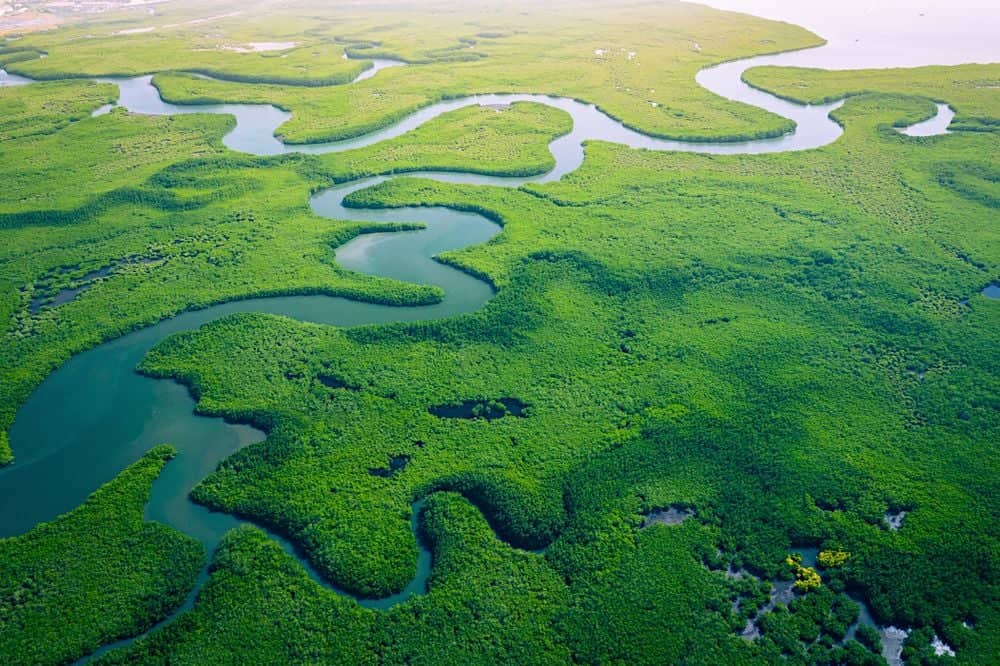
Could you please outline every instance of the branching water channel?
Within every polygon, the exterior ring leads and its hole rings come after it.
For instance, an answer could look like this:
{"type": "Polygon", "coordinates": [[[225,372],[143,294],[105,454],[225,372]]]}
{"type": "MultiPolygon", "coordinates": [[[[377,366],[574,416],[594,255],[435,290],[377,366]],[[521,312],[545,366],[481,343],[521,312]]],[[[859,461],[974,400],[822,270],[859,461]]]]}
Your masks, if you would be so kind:
{"type": "MultiPolygon", "coordinates": [[[[145,516],[197,537],[211,553],[224,533],[241,523],[237,517],[209,510],[190,501],[189,491],[235,450],[264,439],[265,434],[250,427],[196,415],[189,392],[177,383],[143,377],[134,370],[147,352],[166,337],[236,312],[270,313],[340,327],[449,317],[478,310],[493,296],[493,289],[483,281],[433,260],[440,253],[485,242],[501,231],[499,226],[482,216],[440,208],[402,208],[390,210],[347,210],[342,203],[347,195],[392,178],[384,175],[344,184],[315,195],[310,202],[315,213],[331,219],[388,223],[420,221],[427,226],[423,230],[361,235],[337,249],[336,258],[343,267],[359,272],[442,288],[445,296],[438,304],[416,307],[385,306],[326,296],[288,296],[231,302],[176,316],[75,356],[47,378],[19,410],[9,436],[18,461],[0,472],[0,537],[20,534],[81,504],[88,495],[158,443],[170,442],[179,452],[154,483],[145,516]],[[52,418],[52,405],[59,405],[59,418],[52,418]]],[[[291,115],[272,106],[231,104],[182,106],[164,103],[148,76],[125,79],[102,79],[119,85],[119,105],[131,112],[146,114],[218,113],[235,115],[238,124],[222,141],[233,150],[262,155],[290,152],[325,153],[364,147],[399,136],[446,112],[471,105],[534,102],[562,109],[573,118],[573,131],[549,144],[557,165],[548,173],[532,178],[503,178],[464,173],[426,173],[408,174],[443,181],[507,187],[558,180],[583,164],[583,141],[602,140],[650,150],[732,154],[783,152],[817,148],[833,142],[843,131],[828,115],[843,102],[804,107],[751,88],[740,79],[744,69],[774,60],[763,56],[703,69],[697,80],[712,92],[774,112],[796,122],[796,131],[774,139],[737,142],[686,142],[654,138],[630,129],[589,104],[570,99],[528,94],[477,95],[433,104],[384,129],[350,140],[312,145],[285,145],[274,133],[291,115]]],[[[421,546],[416,576],[401,593],[382,599],[355,599],[366,607],[385,609],[425,590],[431,567],[430,553],[421,546]]],[[[319,582],[340,594],[348,594],[324,581],[289,541],[271,534],[319,582]]],[[[209,574],[205,568],[185,604],[157,627],[190,607],[209,574]]],[[[0,85],[24,85],[32,81],[0,71],[0,85]]],[[[368,78],[392,61],[381,61],[358,78],[368,78]]],[[[415,537],[420,501],[416,502],[411,513],[415,537]]],[[[787,54],[780,64],[794,64],[794,54],[787,54]]],[[[132,639],[104,647],[100,652],[129,643],[132,639]]]]}

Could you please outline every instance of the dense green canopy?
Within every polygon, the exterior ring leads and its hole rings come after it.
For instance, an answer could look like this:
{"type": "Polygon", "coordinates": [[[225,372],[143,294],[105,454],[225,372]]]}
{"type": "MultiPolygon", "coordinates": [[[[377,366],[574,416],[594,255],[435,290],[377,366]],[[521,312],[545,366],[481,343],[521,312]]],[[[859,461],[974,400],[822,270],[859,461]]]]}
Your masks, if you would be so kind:
{"type": "MultiPolygon", "coordinates": [[[[913,663],[935,663],[935,638],[956,649],[958,663],[988,663],[1000,644],[1000,467],[994,454],[1000,430],[1000,303],[980,293],[1000,276],[998,163],[998,65],[834,74],[811,70],[750,70],[752,84],[806,102],[853,94],[834,115],[845,135],[824,149],[784,154],[723,156],[650,152],[590,141],[583,166],[559,182],[504,189],[401,176],[348,197],[356,207],[440,206],[482,213],[504,227],[495,239],[439,258],[496,286],[497,296],[478,312],[443,320],[342,329],[263,314],[237,314],[165,340],[144,359],[139,371],[189,385],[200,413],[267,426],[267,438],[230,456],[193,491],[194,501],[254,521],[223,539],[195,604],[164,627],[102,657],[102,663],[770,663],[881,664],[879,632],[854,625],[863,601],[878,624],[912,628],[903,654],[913,663]],[[389,596],[412,581],[421,542],[434,556],[428,590],[384,611],[370,610],[318,583],[262,529],[286,535],[327,581],[358,597],[389,596]],[[949,102],[960,114],[949,135],[912,139],[893,128],[930,117],[934,101],[949,102]],[[672,507],[685,509],[683,522],[643,526],[646,513],[672,507]],[[771,594],[795,578],[805,582],[775,605],[771,594]],[[816,569],[789,554],[822,548],[816,569]],[[412,530],[412,505],[425,502],[412,530]]],[[[229,152],[219,140],[234,124],[227,116],[88,115],[115,95],[113,86],[80,80],[0,88],[0,462],[12,459],[7,431],[30,392],[73,354],[188,309],[269,294],[330,294],[392,305],[434,304],[441,290],[347,271],[334,262],[334,248],[377,225],[321,218],[308,208],[309,194],[361,176],[433,170],[502,175],[542,174],[553,165],[547,144],[572,128],[564,112],[536,104],[454,110],[395,140],[336,155],[256,157],[229,152]]],[[[473,26],[444,10],[437,35],[415,16],[396,25],[362,12],[346,26],[284,15],[271,26],[254,13],[227,33],[227,45],[288,38],[296,48],[237,56],[182,22],[189,14],[158,18],[155,36],[110,33],[139,23],[108,21],[91,42],[75,26],[0,47],[0,66],[38,77],[151,72],[170,62],[156,84],[175,101],[273,102],[295,112],[286,135],[296,141],[358,135],[440,98],[487,90],[533,91],[585,98],[651,134],[732,138],[781,133],[786,120],[716,100],[694,84],[693,73],[711,61],[816,43],[799,28],[665,2],[656,17],[677,19],[670,31],[635,22],[643,7],[626,10],[596,36],[583,33],[594,6],[551,26],[549,41],[513,16],[473,26]],[[414,64],[345,87],[364,66],[343,53],[402,57],[414,64]],[[673,65],[630,70],[632,44],[643,58],[673,65]],[[676,83],[676,106],[651,104],[676,83]]],[[[171,451],[157,447],[76,510],[0,546],[0,662],[64,664],[118,638],[137,636],[182,604],[205,558],[196,540],[141,518],[150,487],[171,451]]]]}

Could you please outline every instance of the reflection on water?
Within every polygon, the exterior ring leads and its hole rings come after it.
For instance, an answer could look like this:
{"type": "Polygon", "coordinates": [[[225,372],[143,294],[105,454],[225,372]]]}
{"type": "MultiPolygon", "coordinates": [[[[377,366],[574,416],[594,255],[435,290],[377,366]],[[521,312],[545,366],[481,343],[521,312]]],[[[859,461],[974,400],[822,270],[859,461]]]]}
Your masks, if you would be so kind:
{"type": "Polygon", "coordinates": [[[359,74],[354,80],[354,82],[362,81],[373,77],[380,71],[387,68],[401,66],[407,64],[401,61],[386,59],[380,59],[376,58],[371,60],[373,66],[359,74]]]}
{"type": "Polygon", "coordinates": [[[6,70],[0,68],[0,87],[5,87],[28,84],[33,82],[34,80],[6,72],[6,70]]]}
{"type": "Polygon", "coordinates": [[[887,0],[841,0],[837,2],[808,0],[699,0],[712,7],[747,13],[800,25],[825,38],[829,42],[821,49],[797,54],[794,65],[830,69],[853,69],[1000,62],[1000,3],[993,0],[887,0]]]}
{"type": "Polygon", "coordinates": [[[927,120],[899,130],[906,135],[916,137],[924,137],[945,134],[949,133],[948,128],[955,115],[954,111],[946,104],[938,103],[935,116],[927,120]]]}

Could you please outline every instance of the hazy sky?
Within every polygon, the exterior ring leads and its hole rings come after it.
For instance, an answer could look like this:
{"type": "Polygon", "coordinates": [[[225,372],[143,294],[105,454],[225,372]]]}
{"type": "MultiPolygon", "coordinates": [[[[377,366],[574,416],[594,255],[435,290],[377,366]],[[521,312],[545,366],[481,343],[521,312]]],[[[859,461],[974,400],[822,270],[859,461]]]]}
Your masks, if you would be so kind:
{"type": "Polygon", "coordinates": [[[1000,0],[774,0],[699,0],[707,5],[787,21],[810,29],[831,42],[826,57],[836,50],[844,62],[841,66],[898,66],[929,64],[956,64],[966,62],[1000,62],[1000,0]]]}

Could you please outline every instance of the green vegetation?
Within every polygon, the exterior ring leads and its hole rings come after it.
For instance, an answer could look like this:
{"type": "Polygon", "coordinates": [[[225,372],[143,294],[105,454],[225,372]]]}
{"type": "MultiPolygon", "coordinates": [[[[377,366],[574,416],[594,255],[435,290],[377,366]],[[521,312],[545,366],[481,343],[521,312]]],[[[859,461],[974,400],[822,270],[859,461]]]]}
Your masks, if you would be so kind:
{"type": "MultiPolygon", "coordinates": [[[[933,663],[934,635],[956,648],[958,663],[989,663],[1000,645],[1000,468],[994,452],[1000,425],[1000,306],[978,292],[1000,276],[998,165],[1000,108],[979,83],[998,79],[998,65],[881,73],[751,72],[753,84],[816,101],[840,91],[854,94],[835,115],[846,131],[835,145],[802,153],[732,156],[648,152],[592,141],[582,168],[558,182],[512,189],[397,178],[352,195],[346,204],[361,207],[441,206],[482,213],[504,226],[493,241],[440,257],[498,287],[483,310],[452,319],[341,329],[262,314],[237,314],[165,340],[145,358],[140,371],[187,384],[203,414],[266,425],[268,438],[235,453],[193,490],[196,502],[243,516],[290,538],[323,576],[346,592],[373,598],[400,591],[413,579],[419,550],[410,523],[414,500],[427,498],[416,524],[434,559],[427,593],[377,613],[323,587],[259,528],[243,526],[223,539],[194,608],[100,663],[709,663],[880,664],[878,635],[863,627],[847,639],[864,599],[879,623],[913,628],[904,653],[913,663],[933,663]],[[935,98],[961,112],[951,135],[911,139],[892,128],[930,116],[935,98]],[[645,513],[680,506],[692,514],[680,524],[641,527],[645,513]],[[787,555],[805,545],[819,548],[818,571],[787,555]],[[889,530],[884,515],[906,509],[901,528],[889,530]],[[791,588],[789,603],[771,603],[773,590],[791,588]],[[739,637],[752,617],[760,637],[739,637]]],[[[546,144],[570,129],[565,114],[533,104],[457,110],[390,142],[347,153],[259,158],[229,153],[219,140],[233,123],[226,117],[85,116],[109,94],[105,86],[60,82],[0,91],[1,124],[0,189],[0,462],[10,458],[6,429],[33,388],[73,353],[185,310],[258,295],[323,293],[400,306],[437,302],[440,290],[352,273],[336,265],[332,248],[379,225],[326,220],[308,210],[308,194],[358,176],[435,169],[505,175],[540,173],[552,167],[546,144]],[[64,289],[85,289],[61,305],[64,289]]],[[[787,125],[758,111],[712,100],[692,82],[697,68],[724,58],[815,43],[804,30],[672,3],[627,7],[595,28],[596,5],[505,13],[474,24],[445,1],[431,18],[362,12],[341,22],[260,11],[193,24],[189,5],[166,8],[153,33],[110,35],[135,26],[135,15],[24,38],[20,53],[46,51],[45,60],[3,54],[16,72],[54,75],[151,70],[156,57],[185,70],[156,76],[164,95],[179,100],[269,101],[295,111],[286,133],[294,141],[354,135],[446,96],[499,90],[543,92],[585,98],[649,132],[686,136],[772,135],[787,125]],[[344,51],[420,62],[350,86],[323,86],[364,65],[339,58],[344,51]],[[289,40],[301,45],[258,55],[202,50],[219,43],[289,40]],[[207,70],[245,83],[206,81],[189,73],[207,70]]],[[[142,519],[141,507],[170,450],[158,447],[74,512],[0,545],[0,661],[59,663],[146,628],[179,604],[194,580],[203,553],[193,540],[142,519]]]]}
{"type": "MultiPolygon", "coordinates": [[[[260,315],[234,316],[164,342],[144,363],[145,371],[191,383],[205,412],[225,416],[265,411],[275,425],[267,442],[238,452],[194,491],[198,501],[275,526],[302,545],[317,568],[340,586],[368,595],[398,590],[412,577],[416,551],[407,521],[409,502],[434,489],[457,490],[477,504],[503,539],[525,548],[552,544],[545,558],[568,583],[574,602],[560,627],[573,655],[592,661],[666,659],[700,643],[715,654],[765,657],[824,628],[836,641],[857,609],[836,595],[848,585],[867,599],[880,622],[909,626],[948,626],[973,617],[965,654],[985,654],[997,640],[994,506],[997,471],[988,452],[998,428],[995,334],[1000,311],[977,292],[997,270],[998,245],[988,223],[996,209],[939,181],[941,168],[970,170],[998,146],[995,134],[964,133],[929,139],[902,137],[890,125],[925,115],[928,102],[908,97],[868,96],[852,98],[836,115],[848,130],[840,143],[808,154],[732,157],[648,153],[592,142],[584,167],[561,182],[512,190],[397,179],[352,196],[353,205],[443,205],[484,212],[504,223],[504,233],[491,243],[444,256],[447,261],[489,277],[501,290],[482,312],[452,320],[343,331],[260,315]],[[852,553],[817,600],[816,621],[766,619],[772,638],[746,647],[730,633],[737,621],[724,602],[728,583],[700,563],[717,558],[771,579],[793,543],[826,543],[852,553]],[[677,503],[695,507],[700,521],[641,533],[690,534],[695,540],[656,568],[667,546],[640,547],[635,533],[641,511],[677,503]],[[511,396],[530,406],[527,419],[440,419],[427,411],[433,406],[511,396]],[[660,605],[669,593],[644,601],[641,580],[655,568],[669,586],[702,570],[705,592],[678,600],[687,610],[660,605]],[[650,605],[680,625],[647,651],[650,605]],[[913,507],[901,531],[885,530],[882,513],[896,506],[913,507]],[[367,473],[404,453],[409,463],[391,478],[367,473]],[[319,377],[334,377],[355,390],[329,388],[319,377]],[[237,364],[225,350],[242,350],[237,364]]],[[[862,643],[842,647],[859,659],[862,643]]]]}
{"type": "Polygon", "coordinates": [[[90,113],[103,104],[114,102],[117,97],[117,89],[110,84],[71,82],[53,82],[20,88],[0,88],[0,141],[5,142],[28,136],[53,133],[72,123],[88,117],[90,113]]]}
{"type": "Polygon", "coordinates": [[[97,18],[84,26],[68,27],[60,31],[30,35],[4,50],[0,46],[0,64],[37,79],[57,79],[87,76],[135,76],[167,70],[184,70],[235,81],[267,81],[309,86],[339,85],[349,82],[371,65],[363,60],[344,60],[345,48],[334,39],[306,37],[301,33],[309,27],[308,22],[295,17],[294,10],[275,20],[272,7],[256,7],[256,18],[249,17],[246,12],[220,12],[206,17],[204,3],[180,2],[158,8],[155,16],[124,17],[120,15],[97,18]]]}
{"type": "Polygon", "coordinates": [[[42,523],[23,536],[0,540],[0,568],[5,573],[0,581],[0,661],[7,664],[42,664],[67,663],[94,651],[102,644],[141,633],[181,604],[194,582],[205,555],[198,541],[161,524],[143,521],[143,508],[149,497],[150,486],[174,452],[167,446],[157,447],[96,492],[82,506],[48,523],[42,523]]]}
{"type": "Polygon", "coordinates": [[[194,610],[166,629],[136,643],[132,649],[111,653],[98,664],[144,663],[221,664],[248,658],[261,663],[341,663],[432,664],[457,658],[461,663],[565,663],[568,655],[553,633],[553,620],[567,602],[564,586],[538,555],[519,552],[498,541],[480,514],[460,497],[452,494],[438,494],[429,499],[422,515],[422,530],[436,557],[430,594],[381,614],[361,608],[352,601],[325,590],[308,578],[300,566],[257,530],[247,527],[229,534],[218,550],[211,577],[194,610]]]}
{"type": "Polygon", "coordinates": [[[456,110],[423,125],[403,136],[373,145],[365,149],[326,155],[320,158],[326,167],[336,172],[337,181],[352,180],[371,175],[425,170],[430,171],[459,171],[508,176],[526,176],[544,173],[555,165],[547,144],[556,138],[572,131],[572,121],[568,114],[554,108],[533,103],[515,103],[506,109],[472,106],[456,110]]]}
{"type": "Polygon", "coordinates": [[[857,628],[855,636],[856,640],[875,654],[882,654],[882,643],[881,636],[877,629],[869,625],[862,625],[857,628]]]}
{"type": "Polygon", "coordinates": [[[825,70],[786,67],[757,67],[746,71],[743,76],[744,80],[754,86],[793,101],[812,104],[828,103],[849,96],[875,92],[917,96],[948,103],[957,113],[950,127],[955,130],[995,131],[1000,123],[996,118],[997,90],[1000,86],[1000,72],[996,65],[981,65],[971,64],[951,67],[932,66],[919,68],[868,70],[825,70]]]}
{"type": "MultiPolygon", "coordinates": [[[[41,115],[34,126],[25,122],[23,139],[4,141],[0,150],[0,180],[13,185],[0,190],[0,318],[9,322],[0,354],[0,463],[12,460],[6,432],[17,408],[46,374],[76,352],[181,311],[232,299],[283,293],[329,293],[399,304],[432,302],[440,298],[437,289],[356,275],[335,266],[332,248],[373,226],[323,220],[307,209],[308,193],[325,185],[365,175],[426,168],[512,175],[544,172],[553,166],[547,143],[571,128],[566,113],[536,104],[516,104],[503,112],[473,106],[440,116],[407,136],[360,150],[317,157],[290,156],[264,159],[226,155],[218,139],[233,123],[227,116],[189,115],[170,117],[132,116],[120,110],[97,118],[88,118],[49,135],[50,119],[41,115]],[[59,307],[46,306],[59,291],[88,285],[86,293],[59,307]],[[104,277],[89,277],[100,269],[109,269],[104,277]],[[44,304],[33,313],[32,302],[44,304]]],[[[44,84],[52,108],[64,108],[95,88],[90,83],[44,84]]],[[[0,91],[0,108],[16,109],[37,102],[36,85],[0,91]]]]}
{"type": "MultiPolygon", "coordinates": [[[[70,224],[116,203],[143,203],[142,183],[169,165],[189,157],[214,155],[223,151],[219,137],[234,125],[232,119],[225,116],[138,116],[116,109],[112,113],[94,118],[86,117],[58,132],[45,117],[33,119],[20,128],[20,140],[3,142],[0,176],[6,185],[0,193],[0,228],[70,224]]],[[[38,94],[34,86],[23,86],[0,93],[0,107],[20,107],[22,99],[32,100],[38,94]]],[[[64,88],[68,106],[94,87],[89,83],[44,84],[64,88]]],[[[117,92],[112,86],[102,85],[96,90],[114,99],[117,92]]],[[[151,199],[170,199],[170,192],[147,195],[151,199]]],[[[64,90],[48,90],[50,100],[64,90]]]]}
{"type": "Polygon", "coordinates": [[[858,606],[843,595],[837,595],[824,588],[816,588],[807,595],[793,599],[787,607],[779,606],[773,612],[765,614],[760,621],[762,637],[758,645],[760,655],[770,664],[780,660],[782,656],[791,657],[792,662],[816,664],[849,664],[859,666],[878,666],[885,663],[882,658],[858,641],[845,639],[849,626],[857,616],[858,606]]]}
{"type": "Polygon", "coordinates": [[[42,56],[43,52],[30,48],[25,47],[7,46],[0,46],[0,67],[6,68],[10,64],[36,59],[42,56]]]}
{"type": "Polygon", "coordinates": [[[645,133],[672,138],[773,137],[791,129],[791,122],[755,108],[718,99],[695,83],[695,74],[707,65],[740,57],[819,44],[819,38],[798,27],[685,3],[645,1],[608,10],[607,0],[503,3],[502,9],[470,20],[467,3],[456,0],[436,0],[338,14],[335,20],[317,15],[316,5],[301,1],[274,6],[240,8],[239,14],[191,25],[167,13],[154,19],[108,21],[103,30],[94,25],[26,36],[17,46],[47,52],[48,58],[11,63],[11,72],[44,79],[74,75],[133,75],[172,70],[206,74],[237,83],[226,83],[164,73],[155,78],[166,99],[175,102],[223,101],[272,103],[295,114],[280,132],[288,142],[314,142],[355,136],[384,126],[436,101],[477,93],[508,92],[544,93],[586,100],[645,133]],[[413,66],[388,69],[358,84],[330,87],[325,84],[348,81],[364,64],[341,59],[345,51],[356,57],[392,57],[412,62],[413,66]],[[261,53],[218,52],[219,45],[294,41],[295,48],[261,53]],[[165,24],[175,27],[136,34],[114,35],[122,29],[147,28],[165,24]]]}

